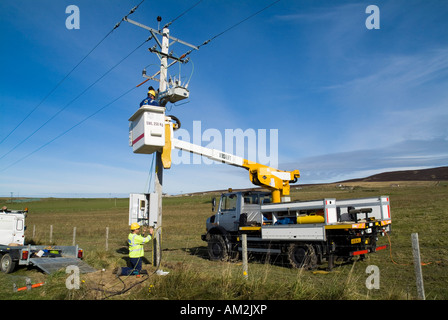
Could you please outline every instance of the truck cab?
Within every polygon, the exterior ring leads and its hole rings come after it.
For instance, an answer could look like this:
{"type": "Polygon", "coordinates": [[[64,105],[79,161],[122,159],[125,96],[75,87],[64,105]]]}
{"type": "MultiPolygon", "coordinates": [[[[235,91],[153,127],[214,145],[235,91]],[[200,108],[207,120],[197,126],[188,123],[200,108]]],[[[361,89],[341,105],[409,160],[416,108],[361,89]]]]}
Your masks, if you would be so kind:
{"type": "MultiPolygon", "coordinates": [[[[249,191],[243,192],[228,192],[221,195],[216,212],[216,214],[208,218],[206,224],[207,232],[210,232],[214,228],[219,228],[226,233],[238,232],[240,226],[245,225],[253,221],[257,221],[261,216],[261,205],[263,204],[272,203],[271,192],[249,191]]],[[[215,211],[216,204],[216,200],[212,199],[212,210],[215,211]]]]}
{"type": "Polygon", "coordinates": [[[210,260],[225,260],[229,258],[235,258],[238,254],[238,245],[241,226],[249,225],[254,221],[262,219],[261,212],[261,204],[272,203],[272,197],[270,192],[254,191],[240,191],[236,192],[231,191],[222,194],[218,203],[218,207],[216,209],[216,198],[212,199],[212,211],[217,212],[206,220],[206,234],[201,236],[202,240],[208,242],[208,249],[210,260]]]}

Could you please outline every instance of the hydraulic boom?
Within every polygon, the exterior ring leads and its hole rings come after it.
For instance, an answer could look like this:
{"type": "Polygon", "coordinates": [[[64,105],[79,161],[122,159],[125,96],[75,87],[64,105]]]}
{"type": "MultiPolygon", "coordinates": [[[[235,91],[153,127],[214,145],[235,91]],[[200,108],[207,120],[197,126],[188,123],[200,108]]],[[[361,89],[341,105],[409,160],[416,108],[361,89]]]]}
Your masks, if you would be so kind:
{"type": "Polygon", "coordinates": [[[173,138],[173,130],[179,129],[179,122],[175,117],[167,116],[165,124],[165,144],[162,153],[162,162],[165,169],[171,168],[171,151],[175,148],[204,156],[212,160],[243,168],[248,170],[250,181],[254,184],[266,188],[272,192],[272,202],[277,203],[286,201],[290,201],[289,197],[290,193],[290,183],[295,183],[300,176],[299,170],[289,171],[283,171],[245,159],[235,155],[218,150],[204,147],[173,138]],[[171,122],[174,118],[175,122],[171,122]]]}

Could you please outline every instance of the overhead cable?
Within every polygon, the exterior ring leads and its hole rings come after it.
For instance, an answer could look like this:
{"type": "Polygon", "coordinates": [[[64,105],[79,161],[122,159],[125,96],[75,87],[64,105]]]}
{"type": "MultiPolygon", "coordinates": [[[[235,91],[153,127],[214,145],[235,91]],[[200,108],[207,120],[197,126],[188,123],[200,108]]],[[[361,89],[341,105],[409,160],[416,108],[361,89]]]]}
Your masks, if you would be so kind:
{"type": "Polygon", "coordinates": [[[17,160],[13,163],[6,167],[0,170],[0,172],[4,171],[24,160],[35,153],[52,143],[83,123],[84,122],[97,114],[117,101],[123,97],[128,94],[136,88],[134,85],[133,87],[129,89],[116,98],[111,101],[77,123],[65,131],[61,133],[49,141],[39,147],[33,151],[21,158],[17,160]]]}
{"type": "MultiPolygon", "coordinates": [[[[221,32],[217,34],[211,38],[205,41],[200,45],[197,46],[196,50],[205,45],[206,45],[215,39],[243,23],[257,15],[266,10],[277,3],[281,1],[280,0],[276,0],[267,6],[258,11],[254,13],[242,20],[238,22],[221,32]]],[[[179,59],[182,59],[186,57],[191,54],[194,50],[192,49],[182,55],[179,59]]]]}
{"type": "Polygon", "coordinates": [[[164,28],[166,28],[170,26],[173,22],[177,20],[191,10],[195,7],[204,0],[200,0],[197,2],[192,6],[183,12],[179,15],[164,26],[164,28]]]}
{"type": "Polygon", "coordinates": [[[121,22],[128,16],[134,13],[138,8],[145,0],[142,0],[138,5],[131,9],[131,11],[117,23],[115,25],[112,30],[111,30],[91,49],[72,69],[59,81],[41,101],[21,120],[14,129],[7,134],[0,142],[0,144],[4,142],[21,124],[33,114],[35,110],[51,96],[54,92],[78,67],[103,41],[116,29],[120,26],[121,22]]]}
{"type": "Polygon", "coordinates": [[[281,0],[277,0],[260,10],[256,12],[244,19],[233,25],[221,32],[211,38],[200,45],[199,44],[198,48],[207,44],[218,37],[229,31],[234,28],[250,19],[264,11],[274,5],[280,1],[281,0]]]}
{"type": "Polygon", "coordinates": [[[20,142],[11,149],[6,153],[0,157],[0,161],[2,159],[26,141],[41,129],[69,106],[84,94],[114,69],[141,47],[148,41],[151,39],[149,38],[148,38],[133,50],[116,64],[90,85],[79,94],[67,104],[57,112],[44,123],[33,132],[20,142]]]}

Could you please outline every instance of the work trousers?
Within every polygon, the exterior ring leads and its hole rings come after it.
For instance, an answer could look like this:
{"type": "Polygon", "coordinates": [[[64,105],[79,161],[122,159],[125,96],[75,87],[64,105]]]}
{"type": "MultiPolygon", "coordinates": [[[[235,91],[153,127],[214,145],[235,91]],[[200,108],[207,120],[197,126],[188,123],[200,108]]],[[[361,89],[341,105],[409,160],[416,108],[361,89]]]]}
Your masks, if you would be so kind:
{"type": "Polygon", "coordinates": [[[142,268],[142,257],[138,257],[140,258],[130,258],[130,263],[131,267],[122,267],[121,270],[121,275],[128,275],[135,274],[135,275],[139,274],[142,268]]]}

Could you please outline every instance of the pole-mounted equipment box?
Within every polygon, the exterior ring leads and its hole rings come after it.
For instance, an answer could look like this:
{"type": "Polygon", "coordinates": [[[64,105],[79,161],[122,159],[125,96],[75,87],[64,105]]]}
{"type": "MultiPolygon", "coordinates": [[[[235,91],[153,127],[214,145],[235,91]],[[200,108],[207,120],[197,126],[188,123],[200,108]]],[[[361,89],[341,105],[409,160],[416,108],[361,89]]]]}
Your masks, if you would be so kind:
{"type": "Polygon", "coordinates": [[[157,226],[158,208],[158,197],[156,193],[145,193],[143,194],[130,194],[129,211],[129,225],[136,222],[142,225],[153,226],[157,226]]]}

